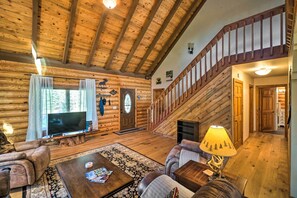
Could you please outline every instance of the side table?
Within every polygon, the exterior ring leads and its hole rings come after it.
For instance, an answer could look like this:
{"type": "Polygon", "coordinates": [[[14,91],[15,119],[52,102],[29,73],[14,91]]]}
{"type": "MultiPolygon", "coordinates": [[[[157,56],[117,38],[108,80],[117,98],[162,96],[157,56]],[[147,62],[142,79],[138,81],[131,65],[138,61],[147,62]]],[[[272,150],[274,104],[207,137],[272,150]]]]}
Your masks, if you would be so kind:
{"type": "MultiPolygon", "coordinates": [[[[208,178],[210,177],[203,173],[204,169],[205,170],[210,168],[205,164],[202,164],[191,160],[175,171],[174,174],[176,177],[176,181],[180,183],[182,185],[194,192],[195,192],[201,187],[205,185],[209,182],[208,178]]],[[[236,185],[236,186],[240,192],[244,195],[244,191],[247,183],[247,179],[242,177],[229,174],[223,172],[227,180],[236,185]]]]}

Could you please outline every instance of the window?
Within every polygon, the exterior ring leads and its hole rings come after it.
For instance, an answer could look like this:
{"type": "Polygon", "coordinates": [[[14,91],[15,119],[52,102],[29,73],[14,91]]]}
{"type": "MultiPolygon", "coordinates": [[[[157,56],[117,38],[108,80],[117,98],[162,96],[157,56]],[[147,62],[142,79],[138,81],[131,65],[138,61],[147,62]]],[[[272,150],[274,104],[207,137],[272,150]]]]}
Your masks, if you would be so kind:
{"type": "Polygon", "coordinates": [[[80,106],[80,92],[79,90],[61,89],[53,89],[51,94],[46,93],[46,92],[41,94],[43,94],[43,101],[41,102],[47,106],[48,112],[46,112],[45,106],[42,112],[42,128],[46,130],[47,124],[47,114],[50,113],[56,113],[75,112],[79,112],[85,109],[85,108],[80,106]]]}
{"type": "Polygon", "coordinates": [[[125,95],[124,102],[124,108],[126,113],[130,113],[131,109],[131,98],[129,94],[128,93],[125,95]]]}

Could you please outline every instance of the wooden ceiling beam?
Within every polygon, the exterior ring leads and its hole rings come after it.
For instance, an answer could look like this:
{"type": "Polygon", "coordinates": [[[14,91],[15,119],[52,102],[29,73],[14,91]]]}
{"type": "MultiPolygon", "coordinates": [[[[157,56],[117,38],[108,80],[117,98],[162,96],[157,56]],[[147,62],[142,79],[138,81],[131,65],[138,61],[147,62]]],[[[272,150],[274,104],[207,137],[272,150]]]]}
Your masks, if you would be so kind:
{"type": "Polygon", "coordinates": [[[150,45],[144,56],[142,57],[141,61],[138,65],[134,72],[134,73],[138,73],[141,68],[146,60],[147,58],[150,54],[154,48],[156,44],[160,38],[164,31],[167,27],[169,23],[179,7],[182,1],[183,0],[177,0],[167,16],[164,21],[156,36],[155,35],[154,39],[150,45]]]}
{"type": "MultiPolygon", "coordinates": [[[[58,68],[79,70],[80,71],[87,71],[94,72],[111,74],[118,75],[134,77],[141,78],[145,78],[145,76],[127,72],[123,73],[119,71],[110,70],[106,70],[102,67],[88,67],[85,65],[80,64],[76,63],[67,63],[65,64],[60,61],[48,58],[42,58],[45,62],[45,66],[56,67],[58,68]]],[[[8,61],[24,63],[30,64],[34,64],[34,61],[30,55],[25,54],[21,54],[11,53],[0,51],[0,60],[4,60],[8,61]]]]}
{"type": "Polygon", "coordinates": [[[38,20],[39,4],[38,6],[39,2],[38,0],[32,0],[32,43],[34,46],[35,48],[37,45],[37,40],[38,24],[38,20]]]}
{"type": "Polygon", "coordinates": [[[86,64],[89,67],[92,61],[95,54],[97,48],[98,42],[100,39],[101,34],[103,30],[106,18],[107,12],[108,11],[104,11],[100,19],[100,21],[97,28],[94,40],[93,41],[92,46],[90,51],[88,60],[86,64]]]}
{"type": "Polygon", "coordinates": [[[71,37],[74,24],[76,11],[77,5],[78,0],[72,0],[72,3],[71,8],[69,21],[68,26],[68,30],[66,35],[66,39],[65,39],[63,55],[62,62],[65,64],[67,61],[69,50],[69,48],[71,37]]]}
{"type": "Polygon", "coordinates": [[[105,69],[110,69],[112,64],[112,61],[119,47],[123,37],[129,24],[132,17],[135,11],[138,4],[139,0],[134,0],[130,8],[129,7],[129,12],[124,23],[120,33],[114,46],[112,50],[105,66],[105,69]]]}
{"type": "Polygon", "coordinates": [[[125,72],[128,65],[128,64],[133,56],[141,41],[146,32],[154,17],[156,13],[162,2],[161,0],[157,0],[153,6],[151,11],[146,20],[136,40],[133,45],[131,50],[130,51],[121,68],[121,71],[124,72],[125,72]]]}
{"type": "Polygon", "coordinates": [[[198,13],[206,1],[207,0],[203,0],[201,1],[194,1],[192,5],[191,6],[191,10],[183,17],[181,21],[172,35],[167,41],[163,48],[159,53],[157,57],[152,65],[148,71],[146,75],[150,77],[151,77],[164,60],[175,45],[185,31],[188,27],[192,21],[198,13]],[[190,16],[189,20],[188,18],[190,13],[194,13],[190,16]]]}

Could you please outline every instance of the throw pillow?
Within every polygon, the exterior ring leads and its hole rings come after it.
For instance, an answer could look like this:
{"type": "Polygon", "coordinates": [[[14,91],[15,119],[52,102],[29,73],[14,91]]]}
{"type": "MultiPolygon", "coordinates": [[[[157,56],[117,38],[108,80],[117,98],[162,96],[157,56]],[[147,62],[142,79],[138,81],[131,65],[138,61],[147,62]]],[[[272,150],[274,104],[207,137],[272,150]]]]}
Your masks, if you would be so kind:
{"type": "Polygon", "coordinates": [[[179,192],[177,187],[175,187],[175,189],[174,187],[166,197],[167,198],[179,198],[179,192]]]}

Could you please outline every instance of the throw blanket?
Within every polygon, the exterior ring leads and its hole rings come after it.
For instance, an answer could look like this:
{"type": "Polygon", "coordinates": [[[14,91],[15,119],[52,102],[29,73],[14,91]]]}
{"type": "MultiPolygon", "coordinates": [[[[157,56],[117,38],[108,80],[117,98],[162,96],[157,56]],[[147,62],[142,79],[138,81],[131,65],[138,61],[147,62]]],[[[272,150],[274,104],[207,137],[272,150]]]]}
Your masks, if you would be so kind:
{"type": "Polygon", "coordinates": [[[183,166],[185,164],[189,161],[191,160],[205,164],[207,163],[207,160],[204,158],[200,156],[200,154],[195,152],[184,149],[182,149],[180,154],[179,163],[179,167],[183,166]]]}

